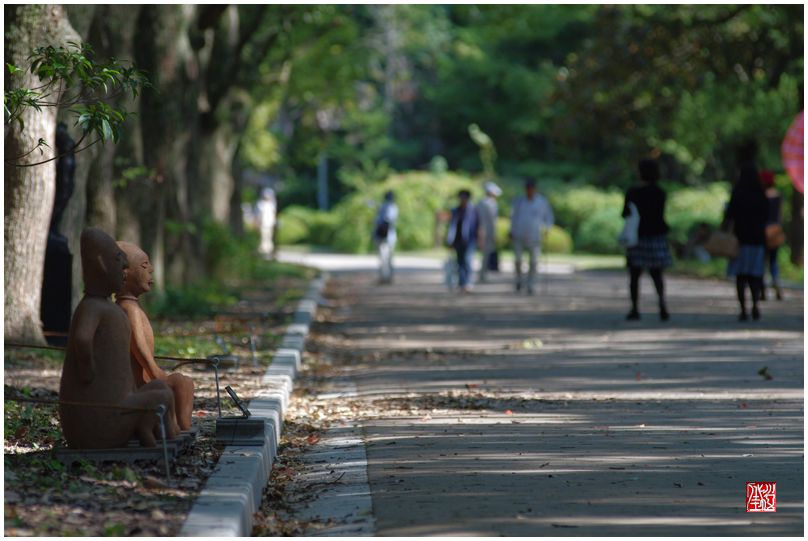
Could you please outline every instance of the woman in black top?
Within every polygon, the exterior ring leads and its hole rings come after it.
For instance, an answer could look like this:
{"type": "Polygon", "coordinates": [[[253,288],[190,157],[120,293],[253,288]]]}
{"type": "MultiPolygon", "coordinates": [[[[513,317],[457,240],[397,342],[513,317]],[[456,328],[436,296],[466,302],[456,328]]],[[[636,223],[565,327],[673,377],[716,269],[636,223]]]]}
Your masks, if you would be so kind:
{"type": "Polygon", "coordinates": [[[664,321],[669,319],[664,296],[663,269],[671,265],[672,261],[667,239],[668,227],[664,219],[666,193],[656,184],[660,177],[659,165],[653,160],[641,160],[637,166],[642,184],[629,189],[626,195],[623,213],[624,218],[630,214],[629,203],[636,205],[640,218],[638,232],[638,244],[627,249],[627,262],[630,278],[630,291],[632,307],[626,319],[631,320],[640,320],[638,308],[639,290],[639,280],[643,268],[647,268],[655,286],[659,299],[660,318],[664,321]]]}
{"type": "Polygon", "coordinates": [[[765,229],[768,217],[768,201],[761,185],[756,167],[750,163],[746,163],[741,168],[739,179],[732,192],[731,198],[725,213],[725,223],[731,220],[734,224],[734,232],[740,244],[739,254],[728,263],[728,276],[736,276],[736,288],[741,310],[739,321],[747,320],[745,300],[745,288],[749,286],[753,303],[752,314],[753,319],[758,320],[760,316],[758,301],[762,289],[765,255],[765,229]]]}

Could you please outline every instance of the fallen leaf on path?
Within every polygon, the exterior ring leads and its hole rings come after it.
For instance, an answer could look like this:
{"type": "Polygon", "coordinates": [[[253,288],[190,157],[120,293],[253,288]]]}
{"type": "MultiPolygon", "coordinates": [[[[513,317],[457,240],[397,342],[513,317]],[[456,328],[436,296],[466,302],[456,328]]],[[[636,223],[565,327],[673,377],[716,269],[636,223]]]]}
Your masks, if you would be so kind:
{"type": "Polygon", "coordinates": [[[538,339],[532,339],[530,340],[526,340],[521,343],[521,348],[531,350],[534,349],[540,349],[544,346],[542,340],[538,339]]]}
{"type": "Polygon", "coordinates": [[[507,411],[506,409],[504,413],[507,415],[511,415],[513,414],[512,410],[508,409],[507,411]]]}

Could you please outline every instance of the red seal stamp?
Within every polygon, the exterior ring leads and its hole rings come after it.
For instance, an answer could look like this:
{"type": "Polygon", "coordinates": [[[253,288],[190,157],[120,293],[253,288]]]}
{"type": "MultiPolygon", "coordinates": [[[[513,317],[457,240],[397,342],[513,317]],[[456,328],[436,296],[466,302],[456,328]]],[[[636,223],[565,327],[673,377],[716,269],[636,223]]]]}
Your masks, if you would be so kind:
{"type": "Polygon", "coordinates": [[[746,482],[746,512],[776,512],[776,482],[746,482]]]}

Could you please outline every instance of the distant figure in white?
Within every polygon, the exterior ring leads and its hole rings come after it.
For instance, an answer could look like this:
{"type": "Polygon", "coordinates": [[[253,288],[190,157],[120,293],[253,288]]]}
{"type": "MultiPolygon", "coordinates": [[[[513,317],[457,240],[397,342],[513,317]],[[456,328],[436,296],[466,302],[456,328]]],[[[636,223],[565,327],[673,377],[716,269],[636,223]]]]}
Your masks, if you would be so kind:
{"type": "Polygon", "coordinates": [[[262,190],[261,197],[257,203],[256,207],[260,236],[259,252],[266,257],[271,257],[274,252],[273,232],[276,220],[277,206],[274,190],[270,188],[266,188],[262,190]]]}
{"type": "Polygon", "coordinates": [[[380,263],[379,270],[379,284],[388,284],[392,283],[393,277],[393,255],[396,242],[396,223],[398,216],[398,208],[394,201],[394,195],[392,191],[387,191],[384,197],[384,200],[377,214],[374,224],[374,240],[377,245],[380,263]]]}
{"type": "Polygon", "coordinates": [[[496,251],[496,225],[498,213],[497,197],[501,196],[502,190],[493,182],[486,182],[484,186],[485,196],[477,205],[477,212],[479,223],[479,235],[478,240],[481,250],[482,260],[480,269],[479,280],[481,283],[486,281],[487,274],[488,270],[492,270],[492,258],[496,251]]]}
{"type": "Polygon", "coordinates": [[[515,258],[516,281],[515,288],[518,293],[523,287],[522,259],[523,251],[527,250],[529,254],[529,268],[526,289],[529,295],[533,295],[537,266],[541,251],[542,236],[554,223],[554,216],[550,205],[546,198],[537,193],[535,180],[529,178],[525,183],[526,195],[516,199],[513,204],[511,216],[511,226],[509,236],[512,240],[515,258]]]}

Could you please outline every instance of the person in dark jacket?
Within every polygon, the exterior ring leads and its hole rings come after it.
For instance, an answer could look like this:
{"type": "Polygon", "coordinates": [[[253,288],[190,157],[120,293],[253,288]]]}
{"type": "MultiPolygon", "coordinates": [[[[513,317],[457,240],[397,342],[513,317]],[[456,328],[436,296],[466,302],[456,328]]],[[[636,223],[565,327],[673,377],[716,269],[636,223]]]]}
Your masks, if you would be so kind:
{"type": "Polygon", "coordinates": [[[763,284],[764,263],[766,254],[765,241],[765,230],[768,218],[768,201],[760,182],[758,172],[754,164],[747,162],[742,165],[738,181],[734,188],[725,212],[724,222],[732,221],[734,232],[740,246],[738,255],[729,261],[727,274],[736,278],[736,288],[741,310],[739,321],[748,320],[745,299],[746,286],[750,289],[752,301],[752,318],[757,321],[760,317],[758,302],[763,284]]]}
{"type": "Polygon", "coordinates": [[[663,269],[673,264],[667,237],[668,227],[664,218],[666,194],[657,184],[660,174],[658,163],[654,160],[644,159],[639,162],[638,167],[641,184],[630,188],[626,194],[623,212],[624,217],[630,216],[629,203],[634,203],[640,216],[638,232],[638,244],[627,249],[627,266],[629,270],[630,282],[631,310],[626,317],[627,320],[639,320],[640,316],[638,308],[639,292],[639,280],[643,269],[647,268],[655,286],[659,301],[660,319],[666,322],[669,318],[664,295],[663,269]]]}
{"type": "Polygon", "coordinates": [[[455,249],[457,258],[458,276],[458,282],[461,292],[466,293],[470,292],[473,286],[472,267],[478,234],[478,219],[474,206],[469,204],[470,192],[464,189],[458,193],[459,201],[459,206],[452,209],[451,217],[448,229],[446,243],[455,249]]]}

